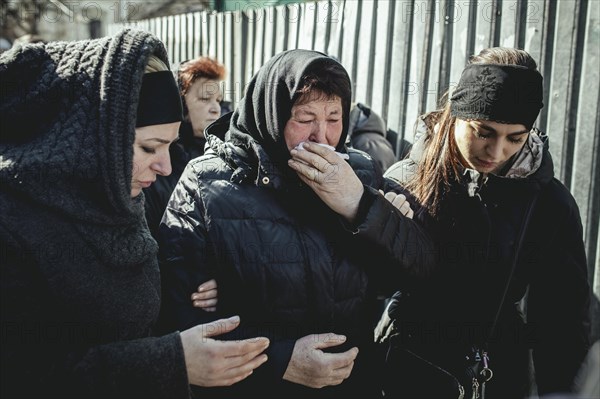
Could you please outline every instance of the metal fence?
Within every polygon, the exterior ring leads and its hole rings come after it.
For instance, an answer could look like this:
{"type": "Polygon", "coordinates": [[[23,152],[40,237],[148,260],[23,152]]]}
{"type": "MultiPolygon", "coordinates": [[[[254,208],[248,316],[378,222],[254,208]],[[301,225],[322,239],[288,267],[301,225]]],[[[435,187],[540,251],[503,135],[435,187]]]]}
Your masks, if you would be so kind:
{"type": "MultiPolygon", "coordinates": [[[[237,11],[221,13],[200,12],[139,21],[129,24],[154,33],[166,43],[173,68],[182,61],[202,55],[212,56],[224,63],[228,70],[224,99],[237,103],[250,79],[262,64],[276,53],[293,48],[315,49],[336,57],[346,67],[353,81],[355,100],[368,104],[387,120],[388,126],[399,133],[399,137],[412,142],[414,121],[419,114],[434,109],[440,95],[457,82],[468,57],[485,47],[502,46],[524,48],[535,58],[544,77],[545,92],[543,109],[536,126],[549,134],[557,176],[573,193],[581,210],[591,279],[596,295],[600,296],[600,240],[598,232],[600,217],[600,106],[600,2],[593,0],[450,0],[434,1],[349,0],[291,4],[274,7],[262,7],[268,3],[240,1],[237,11]]],[[[109,26],[109,33],[113,33],[124,25],[116,24],[109,26]]]]}

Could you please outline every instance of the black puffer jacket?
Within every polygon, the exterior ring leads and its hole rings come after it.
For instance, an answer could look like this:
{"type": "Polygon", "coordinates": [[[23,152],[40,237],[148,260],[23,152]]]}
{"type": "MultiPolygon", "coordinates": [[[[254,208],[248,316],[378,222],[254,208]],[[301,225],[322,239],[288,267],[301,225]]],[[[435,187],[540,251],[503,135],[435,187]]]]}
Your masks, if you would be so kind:
{"type": "Polygon", "coordinates": [[[169,149],[172,171],[170,175],[166,176],[157,176],[156,180],[150,187],[143,190],[145,198],[145,216],[151,233],[153,237],[157,238],[158,228],[166,207],[168,201],[182,173],[190,160],[198,157],[204,154],[204,149],[206,141],[205,137],[195,137],[190,123],[186,121],[181,123],[179,131],[179,140],[171,145],[169,149]]]}
{"type": "MultiPolygon", "coordinates": [[[[541,394],[568,390],[588,348],[590,294],[580,215],[574,199],[565,187],[555,178],[546,136],[531,134],[528,142],[505,177],[490,175],[486,183],[478,184],[477,171],[467,170],[460,181],[454,184],[443,202],[439,220],[432,221],[422,209],[415,215],[432,233],[438,243],[440,268],[432,284],[412,296],[414,337],[423,352],[458,375],[464,370],[464,360],[471,344],[480,345],[486,340],[508,277],[518,235],[522,227],[525,212],[533,198],[537,198],[519,255],[515,273],[497,327],[496,336],[492,338],[489,347],[493,379],[486,385],[489,398],[520,398],[528,394],[528,349],[533,349],[538,389],[541,394]],[[528,288],[526,320],[517,304],[525,295],[528,288]]],[[[416,143],[409,159],[400,162],[387,171],[386,176],[403,185],[413,175],[420,160],[427,138],[426,133],[416,143]]],[[[411,318],[404,313],[404,321],[411,318]]]]}
{"type": "MultiPolygon", "coordinates": [[[[283,80],[295,71],[300,75],[313,66],[336,62],[318,53],[297,50],[279,55],[263,68],[250,86],[246,99],[232,117],[224,116],[206,131],[211,150],[189,164],[173,194],[161,225],[161,270],[165,287],[164,298],[166,323],[181,328],[226,314],[239,314],[243,324],[230,338],[263,335],[270,338],[269,361],[246,380],[226,390],[225,396],[276,397],[364,397],[377,391],[375,371],[369,380],[369,346],[372,342],[372,309],[374,285],[384,275],[397,281],[404,281],[428,273],[433,260],[430,249],[415,251],[416,243],[427,240],[416,224],[398,215],[397,211],[372,188],[366,186],[356,226],[344,226],[338,215],[325,206],[312,191],[299,180],[287,166],[272,160],[288,155],[279,128],[265,129],[261,138],[256,125],[247,130],[247,145],[233,145],[233,138],[250,117],[259,119],[259,126],[266,126],[263,104],[279,104],[278,113],[282,113],[287,100],[288,116],[295,87],[282,88],[282,79],[266,85],[263,78],[277,72],[283,80]],[[319,390],[306,388],[282,380],[297,339],[310,334],[329,332],[344,334],[349,339],[334,350],[344,351],[357,344],[361,351],[351,378],[339,386],[319,390]],[[217,316],[192,307],[190,296],[199,284],[215,276],[219,285],[219,300],[217,316]],[[272,135],[271,151],[263,145],[266,135],[272,135]],[[226,132],[226,142],[219,139],[226,132]],[[281,96],[278,102],[271,95],[281,96]]],[[[372,159],[359,151],[349,149],[350,163],[363,182],[375,188],[383,187],[381,179],[377,177],[372,159]]],[[[339,150],[346,152],[342,139],[339,150]]],[[[274,116],[269,123],[278,122],[274,116]]]]}

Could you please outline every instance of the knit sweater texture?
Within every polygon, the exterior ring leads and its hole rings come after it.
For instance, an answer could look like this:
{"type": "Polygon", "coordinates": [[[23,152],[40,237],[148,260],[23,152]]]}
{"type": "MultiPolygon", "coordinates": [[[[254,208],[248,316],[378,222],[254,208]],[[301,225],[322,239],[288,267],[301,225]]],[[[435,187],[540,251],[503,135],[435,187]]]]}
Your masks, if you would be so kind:
{"type": "Polygon", "coordinates": [[[125,30],[114,36],[93,40],[18,46],[0,56],[0,80],[2,87],[0,110],[2,133],[0,138],[0,244],[2,349],[1,354],[2,397],[188,397],[189,391],[181,341],[178,332],[158,338],[150,337],[160,306],[160,280],[156,259],[157,247],[149,232],[143,216],[143,194],[133,199],[130,195],[138,98],[145,66],[152,53],[168,65],[166,49],[157,38],[146,32],[125,30]]]}

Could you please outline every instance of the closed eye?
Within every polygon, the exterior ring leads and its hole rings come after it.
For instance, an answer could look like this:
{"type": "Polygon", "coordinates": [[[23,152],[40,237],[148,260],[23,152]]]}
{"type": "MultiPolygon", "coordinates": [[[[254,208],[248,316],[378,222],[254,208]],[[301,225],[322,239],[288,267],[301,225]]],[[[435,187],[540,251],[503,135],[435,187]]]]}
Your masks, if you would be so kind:
{"type": "Polygon", "coordinates": [[[518,138],[512,137],[514,136],[509,136],[508,138],[509,142],[517,144],[523,142],[526,136],[524,135],[520,135],[522,136],[518,136],[518,138]]]}
{"type": "Polygon", "coordinates": [[[491,137],[492,135],[492,133],[488,133],[482,132],[478,130],[475,130],[475,133],[477,137],[483,139],[487,139],[491,137]]]}
{"type": "Polygon", "coordinates": [[[148,147],[142,146],[141,145],[142,150],[147,153],[150,154],[154,154],[156,153],[156,149],[148,147]]]}

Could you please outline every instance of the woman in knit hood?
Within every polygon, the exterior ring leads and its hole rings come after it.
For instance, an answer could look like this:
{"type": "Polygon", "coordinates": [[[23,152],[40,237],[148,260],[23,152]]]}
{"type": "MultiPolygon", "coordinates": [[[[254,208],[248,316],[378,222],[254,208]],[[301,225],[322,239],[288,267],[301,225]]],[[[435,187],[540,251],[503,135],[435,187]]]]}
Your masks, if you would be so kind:
{"type": "Polygon", "coordinates": [[[147,32],[125,30],[113,37],[94,40],[18,46],[0,57],[2,137],[0,141],[0,243],[2,312],[1,387],[2,397],[189,397],[189,385],[228,385],[241,380],[267,359],[261,352],[269,345],[266,339],[234,343],[218,343],[207,337],[236,328],[238,318],[157,337],[150,337],[160,306],[160,281],[156,258],[157,246],[148,231],[143,215],[143,188],[153,183],[157,175],[170,174],[169,145],[175,140],[182,117],[177,85],[168,69],[165,47],[147,32]]]}
{"type": "Polygon", "coordinates": [[[303,50],[290,50],[277,55],[264,65],[250,83],[238,109],[231,115],[224,116],[207,128],[206,135],[210,150],[188,164],[169,202],[160,229],[161,271],[165,284],[165,324],[180,329],[221,316],[240,314],[243,323],[229,338],[236,339],[265,334],[272,342],[268,350],[269,361],[249,378],[225,391],[211,390],[210,395],[222,394],[226,397],[314,397],[365,398],[377,396],[376,373],[370,362],[374,292],[379,283],[393,276],[394,280],[405,280],[424,274],[432,261],[427,250],[422,252],[401,250],[412,245],[423,232],[404,216],[377,191],[383,184],[372,159],[364,153],[345,148],[351,95],[351,83],[346,71],[338,62],[318,52],[303,50]],[[351,187],[351,195],[338,195],[336,201],[326,201],[315,194],[311,186],[317,180],[327,188],[327,180],[320,171],[314,182],[297,173],[288,162],[300,153],[322,154],[331,187],[351,187]],[[198,285],[214,277],[219,283],[219,299],[216,314],[191,306],[190,297],[198,285]]]}

